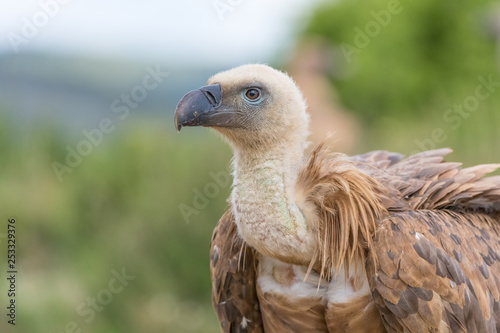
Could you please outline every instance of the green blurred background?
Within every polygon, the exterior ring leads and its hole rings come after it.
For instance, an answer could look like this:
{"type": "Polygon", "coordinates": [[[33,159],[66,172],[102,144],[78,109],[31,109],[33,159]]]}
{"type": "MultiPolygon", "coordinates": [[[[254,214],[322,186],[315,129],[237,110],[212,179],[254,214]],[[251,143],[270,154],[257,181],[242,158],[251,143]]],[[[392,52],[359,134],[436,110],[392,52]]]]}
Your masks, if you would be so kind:
{"type": "MultiPolygon", "coordinates": [[[[0,58],[0,257],[6,258],[7,218],[16,218],[18,267],[17,326],[11,327],[1,315],[0,332],[218,332],[218,322],[211,307],[208,255],[211,231],[224,210],[230,189],[228,170],[232,151],[208,129],[186,129],[177,135],[172,122],[176,103],[185,92],[203,85],[206,79],[217,71],[248,62],[265,62],[290,72],[303,89],[313,115],[313,142],[320,140],[326,130],[337,131],[333,148],[352,154],[378,149],[398,151],[407,154],[429,148],[452,147],[455,151],[449,159],[470,164],[500,162],[500,82],[498,44],[500,17],[496,1],[406,1],[358,0],[277,2],[273,5],[243,1],[219,2],[231,7],[215,7],[216,3],[198,1],[163,9],[168,15],[180,17],[186,25],[179,28],[174,21],[160,24],[158,18],[146,16],[158,11],[154,3],[142,5],[137,18],[130,13],[137,9],[132,1],[117,5],[115,15],[102,18],[102,36],[77,34],[62,10],[16,54],[6,36],[0,58]],[[169,72],[163,81],[121,119],[112,109],[112,102],[141,85],[150,67],[169,72]],[[54,162],[66,165],[69,151],[84,147],[85,132],[97,129],[102,118],[109,118],[115,128],[90,149],[70,171],[57,175],[54,162]],[[144,34],[122,34],[113,20],[123,11],[122,24],[137,30],[143,21],[153,42],[149,47],[138,42],[147,39],[144,34]],[[107,292],[115,271],[135,277],[118,293],[107,292]],[[97,298],[98,304],[92,319],[77,309],[90,309],[89,298],[97,298]],[[196,5],[199,13],[190,18],[188,7],[196,5]],[[474,97],[478,90],[489,95],[482,100],[474,97]],[[67,37],[77,46],[63,49],[67,37]],[[248,28],[249,22],[256,24],[264,19],[263,27],[248,28]],[[117,32],[111,40],[105,26],[117,32]],[[271,37],[261,38],[259,32],[268,30],[271,37]],[[82,51],[87,46],[104,53],[82,51]],[[494,82],[486,87],[478,77],[494,82]],[[67,36],[56,35],[67,28],[67,36]],[[227,49],[242,47],[241,53],[227,49]]],[[[16,10],[11,27],[4,24],[5,34],[22,29],[22,16],[36,12],[38,3],[26,3],[16,10]]],[[[86,9],[76,3],[67,8],[69,16],[100,8],[98,2],[86,9]]],[[[3,277],[0,284],[0,305],[5,313],[8,284],[3,277]]],[[[7,271],[6,260],[1,260],[2,276],[7,271]]]]}

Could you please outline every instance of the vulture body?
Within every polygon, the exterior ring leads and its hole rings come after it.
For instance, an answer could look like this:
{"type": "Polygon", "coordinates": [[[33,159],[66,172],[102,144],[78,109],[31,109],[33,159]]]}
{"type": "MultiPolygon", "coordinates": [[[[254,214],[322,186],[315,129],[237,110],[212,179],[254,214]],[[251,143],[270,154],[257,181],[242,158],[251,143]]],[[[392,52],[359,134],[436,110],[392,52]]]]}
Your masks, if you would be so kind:
{"type": "Polygon", "coordinates": [[[379,151],[351,157],[332,153],[320,143],[306,160],[304,156],[309,120],[301,93],[287,75],[264,65],[245,65],[216,75],[209,80],[208,85],[187,94],[178,105],[175,116],[176,126],[208,126],[219,132],[233,148],[233,187],[229,208],[219,221],[213,233],[210,255],[214,307],[224,332],[500,332],[500,176],[483,177],[500,165],[481,165],[461,169],[461,164],[442,161],[450,149],[422,152],[404,159],[401,154],[379,151]]]}

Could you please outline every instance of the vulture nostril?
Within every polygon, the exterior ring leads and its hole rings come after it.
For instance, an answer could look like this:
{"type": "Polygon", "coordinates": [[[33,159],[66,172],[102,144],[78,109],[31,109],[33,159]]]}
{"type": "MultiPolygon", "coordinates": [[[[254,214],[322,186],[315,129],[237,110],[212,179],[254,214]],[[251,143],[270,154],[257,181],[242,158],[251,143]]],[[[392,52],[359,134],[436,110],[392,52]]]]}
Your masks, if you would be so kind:
{"type": "Polygon", "coordinates": [[[204,90],[205,95],[209,101],[213,106],[217,105],[217,102],[216,98],[210,91],[206,90],[205,92],[204,90]]]}

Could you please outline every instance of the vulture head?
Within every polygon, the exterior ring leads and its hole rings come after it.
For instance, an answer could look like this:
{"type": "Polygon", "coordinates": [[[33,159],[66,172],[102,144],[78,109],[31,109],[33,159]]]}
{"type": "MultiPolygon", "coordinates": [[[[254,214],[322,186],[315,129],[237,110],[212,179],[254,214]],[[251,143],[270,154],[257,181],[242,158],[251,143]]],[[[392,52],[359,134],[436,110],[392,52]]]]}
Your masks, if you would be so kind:
{"type": "Polygon", "coordinates": [[[293,142],[304,144],[308,133],[309,119],[302,94],[290,77],[283,73],[268,66],[259,64],[251,64],[242,66],[216,74],[208,80],[207,85],[186,94],[178,104],[175,115],[175,124],[178,131],[184,126],[200,126],[211,127],[223,135],[237,150],[248,150],[257,149],[261,151],[269,148],[282,147],[285,143],[288,147],[293,142]]]}
{"type": "Polygon", "coordinates": [[[221,134],[234,149],[233,170],[233,189],[231,195],[231,203],[235,213],[235,220],[242,238],[261,253],[296,263],[309,263],[315,249],[314,235],[306,225],[304,213],[308,208],[296,206],[295,186],[307,141],[309,118],[302,94],[291,78],[285,74],[266,65],[249,64],[216,74],[208,80],[207,85],[186,94],[178,104],[175,114],[175,124],[178,131],[184,126],[203,126],[212,128],[221,134]]]}

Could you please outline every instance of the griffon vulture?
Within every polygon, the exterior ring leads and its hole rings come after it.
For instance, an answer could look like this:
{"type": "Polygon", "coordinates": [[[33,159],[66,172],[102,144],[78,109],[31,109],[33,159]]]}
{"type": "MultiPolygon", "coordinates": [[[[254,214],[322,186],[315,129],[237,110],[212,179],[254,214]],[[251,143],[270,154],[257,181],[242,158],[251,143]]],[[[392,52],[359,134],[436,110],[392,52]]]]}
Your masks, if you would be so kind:
{"type": "Polygon", "coordinates": [[[401,154],[377,151],[351,157],[331,153],[321,144],[305,159],[309,120],[303,96],[290,77],[265,65],[245,65],[217,74],[209,79],[207,85],[186,94],[178,104],[175,114],[176,129],[186,126],[209,126],[226,138],[234,151],[233,168],[234,179],[229,208],[219,221],[213,233],[210,256],[214,306],[224,332],[498,332],[500,328],[500,176],[482,177],[500,165],[480,165],[462,169],[459,163],[444,162],[442,158],[452,150],[444,149],[422,152],[404,159],[401,154]]]}

